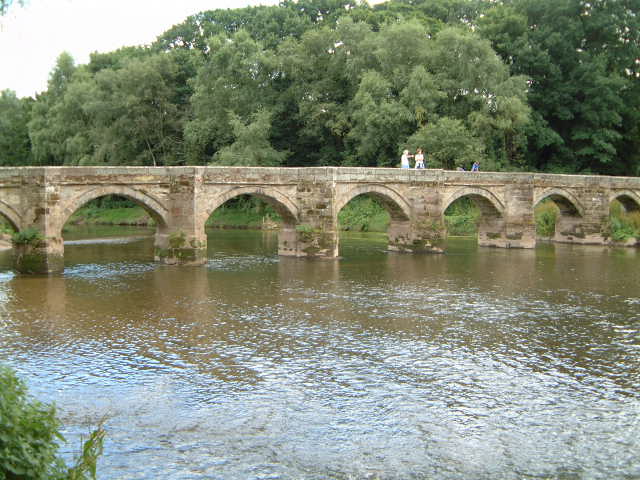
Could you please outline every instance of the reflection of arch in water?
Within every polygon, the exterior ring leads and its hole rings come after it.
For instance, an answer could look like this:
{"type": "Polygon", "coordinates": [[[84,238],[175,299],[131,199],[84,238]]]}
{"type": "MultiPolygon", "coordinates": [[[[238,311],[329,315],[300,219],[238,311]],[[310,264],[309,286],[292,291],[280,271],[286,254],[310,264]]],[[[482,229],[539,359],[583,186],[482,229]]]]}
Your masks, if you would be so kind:
{"type": "Polygon", "coordinates": [[[333,214],[337,216],[344,206],[357,196],[364,195],[369,195],[377,199],[390,214],[392,222],[398,222],[409,221],[411,217],[411,208],[407,200],[394,190],[385,186],[368,184],[359,186],[354,188],[345,194],[340,196],[333,214]]]}
{"type": "Polygon", "coordinates": [[[252,186],[232,188],[215,197],[206,204],[204,208],[204,214],[201,220],[202,228],[204,228],[204,224],[211,214],[225,203],[230,200],[239,196],[244,195],[254,196],[264,201],[274,208],[283,220],[284,226],[288,228],[294,227],[298,221],[299,215],[297,206],[285,195],[276,189],[271,187],[252,186]]]}
{"type": "Polygon", "coordinates": [[[0,199],[0,218],[5,221],[9,223],[12,229],[16,232],[20,230],[21,223],[20,216],[15,209],[5,202],[0,199]]]}
{"type": "Polygon", "coordinates": [[[623,207],[626,212],[633,212],[640,211],[640,195],[632,191],[622,191],[613,193],[610,198],[610,203],[616,199],[623,207]]]}
{"type": "Polygon", "coordinates": [[[167,228],[167,224],[168,210],[157,200],[148,194],[132,188],[124,186],[105,186],[89,190],[75,197],[62,207],[63,208],[61,218],[62,220],[59,226],[60,231],[74,212],[90,201],[104,196],[113,195],[117,195],[131,200],[142,207],[153,219],[156,223],[157,228],[159,232],[164,232],[167,228]]]}
{"type": "Polygon", "coordinates": [[[544,200],[549,199],[553,201],[560,211],[561,216],[578,217],[583,217],[585,209],[579,200],[569,192],[565,190],[555,188],[557,189],[547,189],[538,194],[534,199],[534,207],[544,200]]]}

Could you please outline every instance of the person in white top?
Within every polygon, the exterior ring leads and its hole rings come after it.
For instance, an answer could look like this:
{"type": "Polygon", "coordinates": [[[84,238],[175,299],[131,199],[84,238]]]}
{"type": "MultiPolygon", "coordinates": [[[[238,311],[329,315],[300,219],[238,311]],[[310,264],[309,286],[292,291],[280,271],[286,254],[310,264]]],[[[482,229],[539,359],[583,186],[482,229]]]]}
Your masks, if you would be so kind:
{"type": "Polygon", "coordinates": [[[409,169],[410,167],[409,158],[413,156],[411,155],[410,155],[408,150],[404,150],[402,155],[401,158],[401,168],[405,169],[409,169]]]}
{"type": "Polygon", "coordinates": [[[424,169],[425,167],[424,160],[424,156],[423,152],[421,148],[418,148],[415,155],[415,169],[424,169]]]}

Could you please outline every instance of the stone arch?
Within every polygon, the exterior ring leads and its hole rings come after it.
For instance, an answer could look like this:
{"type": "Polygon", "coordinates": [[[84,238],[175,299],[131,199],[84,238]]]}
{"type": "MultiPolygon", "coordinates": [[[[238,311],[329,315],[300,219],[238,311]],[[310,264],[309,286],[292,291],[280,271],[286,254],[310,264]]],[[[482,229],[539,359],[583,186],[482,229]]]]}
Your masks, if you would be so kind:
{"type": "Polygon", "coordinates": [[[458,190],[449,196],[443,204],[442,214],[444,215],[444,213],[451,204],[457,200],[464,197],[470,197],[478,207],[480,209],[483,216],[494,217],[502,217],[504,213],[505,207],[502,201],[494,194],[490,191],[482,188],[470,187],[466,187],[458,190]]]}
{"type": "Polygon", "coordinates": [[[615,200],[619,201],[627,212],[636,211],[640,211],[640,195],[632,191],[619,191],[611,194],[609,203],[615,200]]]}
{"type": "Polygon", "coordinates": [[[91,200],[108,195],[118,195],[130,199],[138,204],[155,220],[158,232],[163,232],[167,229],[168,215],[168,210],[156,199],[144,192],[126,186],[118,185],[110,185],[90,189],[76,196],[62,206],[59,228],[61,232],[64,225],[75,211],[91,200]]]}
{"type": "Polygon", "coordinates": [[[336,217],[345,205],[357,196],[365,194],[371,195],[380,201],[390,214],[392,222],[397,221],[402,222],[411,220],[411,208],[409,202],[402,196],[394,190],[386,186],[371,184],[366,184],[353,188],[344,195],[340,195],[335,206],[334,213],[336,217]]]}
{"type": "Polygon", "coordinates": [[[242,195],[251,195],[259,198],[273,207],[283,220],[285,226],[292,227],[297,224],[299,216],[298,208],[295,203],[282,193],[275,188],[262,186],[245,186],[232,188],[216,196],[212,200],[208,201],[202,211],[202,217],[198,220],[203,229],[206,221],[213,212],[229,200],[242,195]]]}
{"type": "Polygon", "coordinates": [[[11,206],[4,201],[0,200],[0,216],[9,222],[11,226],[16,232],[20,230],[21,225],[21,221],[20,216],[16,210],[11,206]]]}
{"type": "Polygon", "coordinates": [[[579,200],[571,193],[565,190],[557,188],[549,188],[537,194],[534,199],[534,208],[542,201],[548,198],[554,202],[560,211],[561,216],[579,217],[583,217],[585,209],[579,200]]]}

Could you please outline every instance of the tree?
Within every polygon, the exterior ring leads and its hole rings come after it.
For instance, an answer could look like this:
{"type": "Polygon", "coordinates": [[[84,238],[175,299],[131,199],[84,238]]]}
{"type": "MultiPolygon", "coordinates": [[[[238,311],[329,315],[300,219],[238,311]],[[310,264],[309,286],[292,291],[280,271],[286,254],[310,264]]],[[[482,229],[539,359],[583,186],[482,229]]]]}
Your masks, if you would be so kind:
{"type": "Polygon", "coordinates": [[[31,146],[27,128],[32,103],[32,99],[18,99],[13,91],[9,90],[0,91],[0,166],[14,166],[27,165],[31,163],[31,146]]]}
{"type": "Polygon", "coordinates": [[[414,125],[411,113],[397,98],[391,94],[391,84],[377,72],[371,71],[364,75],[357,93],[352,103],[352,117],[353,127],[348,136],[355,146],[355,158],[352,163],[363,166],[394,166],[397,162],[398,150],[397,146],[399,142],[403,142],[411,132],[414,125]]]}
{"type": "Polygon", "coordinates": [[[407,140],[406,146],[414,151],[418,148],[424,149],[429,167],[452,169],[459,167],[468,167],[475,161],[484,162],[486,158],[484,154],[484,146],[482,140],[474,135],[464,124],[461,120],[443,117],[420,129],[407,140]]]}
{"type": "Polygon", "coordinates": [[[270,109],[275,103],[275,92],[272,85],[277,75],[274,68],[274,57],[272,53],[264,50],[259,42],[254,41],[246,31],[240,31],[231,37],[219,36],[209,39],[210,54],[193,81],[194,91],[191,101],[193,117],[186,126],[185,134],[190,162],[200,163],[204,160],[212,158],[217,151],[233,142],[234,134],[231,121],[232,113],[236,115],[243,121],[248,121],[253,113],[262,109],[270,109]]]}
{"type": "Polygon", "coordinates": [[[84,109],[92,120],[92,141],[97,146],[90,163],[120,165],[132,164],[141,165],[172,165],[184,163],[182,136],[185,100],[180,88],[185,81],[181,74],[181,64],[176,61],[180,55],[166,54],[158,54],[146,57],[129,59],[120,69],[101,69],[95,76],[95,96],[85,104],[84,109]]]}
{"type": "Polygon", "coordinates": [[[528,140],[527,162],[530,167],[547,170],[611,173],[629,173],[640,167],[637,134],[639,98],[638,65],[636,59],[640,56],[638,0],[584,2],[580,0],[513,0],[493,7],[478,24],[481,34],[490,39],[496,49],[511,66],[512,73],[525,75],[530,78],[528,99],[533,111],[532,122],[526,129],[528,140]],[[623,150],[629,154],[622,157],[623,150]]]}
{"type": "Polygon", "coordinates": [[[213,164],[220,165],[259,166],[279,166],[286,160],[287,152],[280,152],[275,150],[270,143],[269,138],[271,126],[271,114],[266,110],[260,110],[253,115],[250,123],[244,124],[238,115],[231,113],[230,118],[235,140],[231,145],[224,147],[214,155],[213,164]]]}
{"type": "Polygon", "coordinates": [[[63,52],[57,59],[56,64],[49,78],[47,91],[37,96],[28,126],[35,163],[42,165],[63,165],[67,159],[63,140],[70,136],[67,124],[63,121],[57,121],[58,117],[56,109],[63,100],[66,91],[76,71],[76,67],[73,58],[67,52],[63,52]]]}

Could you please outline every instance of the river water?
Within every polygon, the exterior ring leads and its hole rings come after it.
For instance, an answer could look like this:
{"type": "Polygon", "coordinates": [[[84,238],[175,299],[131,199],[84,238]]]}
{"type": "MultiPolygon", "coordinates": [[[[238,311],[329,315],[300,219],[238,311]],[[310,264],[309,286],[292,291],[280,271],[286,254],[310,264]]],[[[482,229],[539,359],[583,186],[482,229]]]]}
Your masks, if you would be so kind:
{"type": "Polygon", "coordinates": [[[407,255],[386,253],[384,236],[367,235],[342,238],[340,261],[316,261],[278,257],[276,234],[246,231],[210,231],[208,263],[201,267],[168,267],[154,263],[148,230],[106,229],[67,236],[65,275],[48,277],[17,276],[10,272],[10,252],[0,253],[0,361],[13,366],[39,400],[56,402],[68,442],[61,450],[68,459],[92,424],[104,418],[107,435],[98,477],[107,479],[640,479],[640,250],[546,244],[529,251],[478,248],[471,239],[450,239],[447,255],[407,255]]]}

